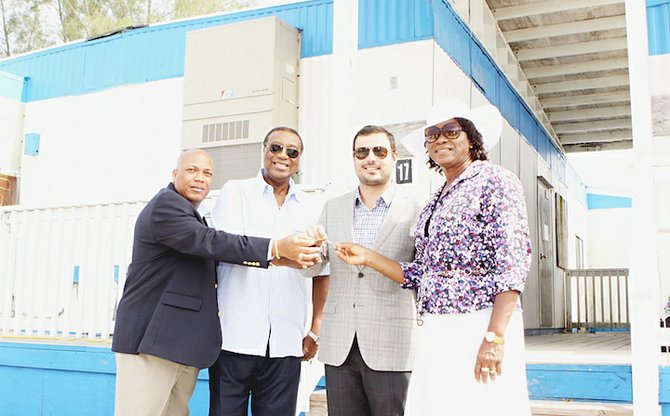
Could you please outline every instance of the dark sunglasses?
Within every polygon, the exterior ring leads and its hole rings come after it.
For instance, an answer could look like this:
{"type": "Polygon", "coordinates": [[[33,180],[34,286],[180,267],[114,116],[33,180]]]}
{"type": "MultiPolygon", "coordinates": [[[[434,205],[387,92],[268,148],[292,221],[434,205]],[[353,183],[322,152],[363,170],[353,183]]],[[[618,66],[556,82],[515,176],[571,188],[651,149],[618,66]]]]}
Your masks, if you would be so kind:
{"type": "Polygon", "coordinates": [[[284,149],[286,149],[286,154],[289,158],[294,159],[298,158],[300,155],[300,151],[294,148],[284,148],[285,147],[279,144],[274,143],[267,146],[266,146],[273,154],[277,154],[281,153],[284,149]]]}
{"type": "Polygon", "coordinates": [[[441,127],[433,126],[428,127],[424,130],[425,140],[430,143],[434,142],[438,139],[441,134],[448,140],[455,140],[459,138],[460,134],[463,130],[458,124],[447,124],[441,127]]]}
{"type": "Polygon", "coordinates": [[[354,150],[354,154],[357,159],[362,160],[366,159],[369,155],[371,150],[376,157],[380,159],[385,159],[388,154],[388,148],[381,146],[374,146],[372,149],[368,147],[360,147],[354,150]]]}

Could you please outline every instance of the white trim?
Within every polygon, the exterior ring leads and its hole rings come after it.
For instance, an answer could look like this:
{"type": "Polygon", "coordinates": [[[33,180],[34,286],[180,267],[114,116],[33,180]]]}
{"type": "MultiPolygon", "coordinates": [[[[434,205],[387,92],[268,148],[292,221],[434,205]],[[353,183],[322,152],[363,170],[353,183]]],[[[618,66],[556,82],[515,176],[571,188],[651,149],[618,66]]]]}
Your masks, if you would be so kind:
{"type": "Polygon", "coordinates": [[[626,0],[627,31],[633,136],[635,186],[633,200],[630,282],[632,371],[633,406],[635,415],[659,415],[659,367],[660,357],[658,324],[659,320],[659,275],[657,253],[657,240],[652,155],[652,124],[648,65],[649,61],[646,12],[645,3],[638,0],[626,0]]]}

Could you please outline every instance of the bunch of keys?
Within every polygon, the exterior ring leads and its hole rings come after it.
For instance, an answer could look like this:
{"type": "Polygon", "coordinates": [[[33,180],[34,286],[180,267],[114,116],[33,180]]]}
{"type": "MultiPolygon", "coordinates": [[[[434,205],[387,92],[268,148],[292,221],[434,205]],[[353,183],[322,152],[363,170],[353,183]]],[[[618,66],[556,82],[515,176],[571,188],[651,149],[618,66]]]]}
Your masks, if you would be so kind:
{"type": "Polygon", "coordinates": [[[323,240],[320,247],[321,249],[321,254],[323,258],[327,259],[329,258],[328,253],[328,246],[331,245],[335,246],[335,242],[334,242],[330,240],[323,240]]]}

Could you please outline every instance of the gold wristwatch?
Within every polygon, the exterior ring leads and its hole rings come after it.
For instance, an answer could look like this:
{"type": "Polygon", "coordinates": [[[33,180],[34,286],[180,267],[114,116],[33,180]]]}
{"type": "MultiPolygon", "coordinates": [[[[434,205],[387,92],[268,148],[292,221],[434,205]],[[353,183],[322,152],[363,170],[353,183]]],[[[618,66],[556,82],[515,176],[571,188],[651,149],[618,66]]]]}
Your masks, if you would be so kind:
{"type": "Polygon", "coordinates": [[[500,345],[503,345],[505,341],[503,337],[501,337],[497,336],[495,332],[491,331],[486,332],[484,339],[488,342],[500,345]]]}

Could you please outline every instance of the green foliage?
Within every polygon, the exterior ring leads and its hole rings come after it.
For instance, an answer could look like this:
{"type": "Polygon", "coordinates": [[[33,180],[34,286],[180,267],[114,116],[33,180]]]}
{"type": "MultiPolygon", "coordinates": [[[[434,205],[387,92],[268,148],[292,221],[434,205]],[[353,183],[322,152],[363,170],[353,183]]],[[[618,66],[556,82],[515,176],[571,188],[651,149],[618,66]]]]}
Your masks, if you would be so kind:
{"type": "Polygon", "coordinates": [[[0,0],[0,57],[7,56],[53,45],[92,37],[130,26],[138,26],[165,21],[237,9],[254,5],[256,0],[0,0]]]}

